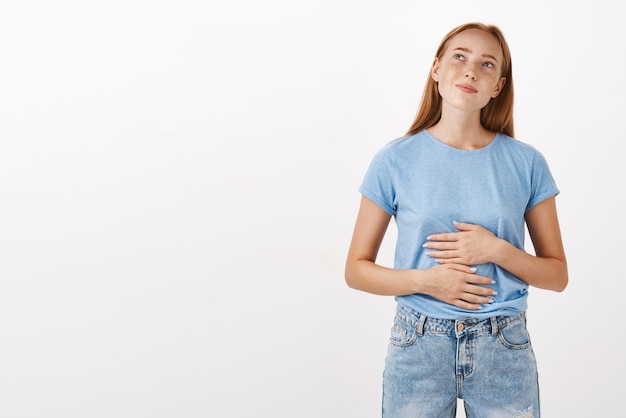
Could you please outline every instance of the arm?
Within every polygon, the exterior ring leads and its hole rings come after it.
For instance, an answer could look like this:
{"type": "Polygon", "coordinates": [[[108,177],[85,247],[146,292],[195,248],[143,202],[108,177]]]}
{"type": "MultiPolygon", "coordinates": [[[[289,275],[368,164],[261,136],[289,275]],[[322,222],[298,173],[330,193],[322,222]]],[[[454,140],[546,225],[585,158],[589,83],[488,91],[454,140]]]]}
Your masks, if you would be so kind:
{"type": "Polygon", "coordinates": [[[430,255],[438,259],[440,264],[455,263],[470,265],[493,262],[530,285],[540,288],[560,292],[566,288],[568,281],[567,266],[557,214],[555,197],[551,197],[539,203],[529,210],[525,216],[530,236],[535,250],[534,256],[519,249],[502,239],[498,238],[486,229],[478,225],[461,223],[454,226],[462,232],[431,235],[431,241],[424,244],[427,248],[436,249],[430,255]]]}
{"type": "Polygon", "coordinates": [[[481,305],[490,302],[493,295],[493,290],[484,286],[492,283],[492,279],[476,275],[469,266],[451,263],[434,267],[430,269],[409,269],[403,270],[384,267],[374,263],[390,221],[391,216],[368,198],[362,197],[355,227],[345,266],[345,281],[352,288],[380,295],[406,295],[416,293],[428,294],[443,301],[465,309],[480,309],[481,305]]]}

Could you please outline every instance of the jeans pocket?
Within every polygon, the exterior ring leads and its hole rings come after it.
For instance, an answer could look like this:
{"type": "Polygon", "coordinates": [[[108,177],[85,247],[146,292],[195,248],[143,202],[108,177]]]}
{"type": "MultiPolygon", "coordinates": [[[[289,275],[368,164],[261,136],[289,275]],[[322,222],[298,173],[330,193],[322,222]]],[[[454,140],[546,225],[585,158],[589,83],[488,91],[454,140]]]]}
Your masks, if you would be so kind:
{"type": "Polygon", "coordinates": [[[390,342],[394,345],[399,347],[403,347],[411,345],[417,340],[417,335],[416,330],[401,321],[396,319],[393,326],[391,330],[390,342]]]}
{"type": "Polygon", "coordinates": [[[527,330],[525,320],[521,319],[510,323],[501,328],[499,335],[500,342],[507,348],[516,350],[529,348],[531,344],[530,336],[527,330]]]}

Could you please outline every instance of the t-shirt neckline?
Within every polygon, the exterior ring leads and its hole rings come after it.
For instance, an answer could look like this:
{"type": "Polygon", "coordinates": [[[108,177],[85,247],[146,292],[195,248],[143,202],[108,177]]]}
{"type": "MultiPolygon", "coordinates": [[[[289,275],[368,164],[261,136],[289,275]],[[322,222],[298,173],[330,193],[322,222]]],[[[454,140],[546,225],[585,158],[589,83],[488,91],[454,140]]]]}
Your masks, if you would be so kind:
{"type": "Polygon", "coordinates": [[[456,148],[445,143],[436,138],[425,128],[422,132],[428,139],[442,147],[450,151],[465,154],[473,153],[473,154],[485,152],[487,151],[500,139],[501,133],[497,131],[492,141],[483,147],[471,150],[467,150],[456,148]]]}

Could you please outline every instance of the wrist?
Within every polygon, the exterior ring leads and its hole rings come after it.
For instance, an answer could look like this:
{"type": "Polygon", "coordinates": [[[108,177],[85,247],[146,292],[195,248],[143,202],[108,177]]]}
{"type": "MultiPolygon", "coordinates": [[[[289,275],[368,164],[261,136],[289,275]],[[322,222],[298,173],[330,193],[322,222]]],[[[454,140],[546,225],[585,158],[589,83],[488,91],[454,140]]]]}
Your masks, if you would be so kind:
{"type": "Polygon", "coordinates": [[[494,248],[491,262],[499,266],[504,259],[505,259],[506,255],[506,250],[510,245],[507,241],[500,238],[496,238],[494,242],[494,248]]]}
{"type": "Polygon", "coordinates": [[[410,285],[412,294],[417,293],[424,293],[425,276],[428,270],[422,269],[409,269],[410,277],[410,285]]]}

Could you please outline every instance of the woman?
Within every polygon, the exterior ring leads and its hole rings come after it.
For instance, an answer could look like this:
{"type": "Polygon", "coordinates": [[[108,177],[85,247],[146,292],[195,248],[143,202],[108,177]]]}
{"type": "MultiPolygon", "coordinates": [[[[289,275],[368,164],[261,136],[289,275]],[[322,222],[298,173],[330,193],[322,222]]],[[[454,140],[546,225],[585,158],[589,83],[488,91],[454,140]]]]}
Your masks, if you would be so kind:
{"type": "Polygon", "coordinates": [[[537,367],[526,327],[527,290],[531,286],[561,292],[568,284],[568,274],[555,203],[558,190],[543,155],[533,147],[513,138],[513,85],[510,50],[502,33],[496,26],[472,23],[455,28],[444,37],[436,53],[415,121],[405,136],[390,142],[375,155],[360,188],[362,198],[346,263],[345,277],[349,287],[375,294],[396,296],[397,306],[383,377],[383,417],[454,417],[457,397],[463,399],[467,417],[540,417],[537,367]],[[393,269],[376,264],[376,256],[392,216],[395,220],[398,234],[393,269]],[[535,256],[524,251],[525,224],[531,237],[535,256]]]}

